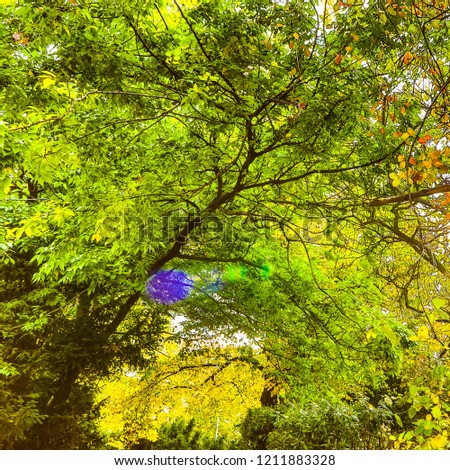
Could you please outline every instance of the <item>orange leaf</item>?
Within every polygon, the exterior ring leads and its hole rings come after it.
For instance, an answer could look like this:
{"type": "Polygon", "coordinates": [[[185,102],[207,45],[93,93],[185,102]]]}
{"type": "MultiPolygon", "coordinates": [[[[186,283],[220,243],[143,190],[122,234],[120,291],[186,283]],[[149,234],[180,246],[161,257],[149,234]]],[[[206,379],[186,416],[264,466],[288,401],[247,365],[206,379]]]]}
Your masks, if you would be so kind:
{"type": "Polygon", "coordinates": [[[407,51],[404,56],[403,59],[403,63],[404,65],[408,65],[412,60],[413,58],[413,54],[411,52],[407,51]]]}
{"type": "Polygon", "coordinates": [[[432,136],[428,134],[418,139],[418,141],[420,144],[424,144],[428,142],[428,141],[432,139],[432,136]]]}
{"type": "Polygon", "coordinates": [[[432,159],[438,159],[440,157],[441,153],[442,152],[438,150],[434,150],[429,153],[429,154],[432,159]]]}
{"type": "Polygon", "coordinates": [[[338,64],[339,65],[342,59],[342,55],[340,54],[339,54],[337,55],[336,56],[335,60],[336,64],[338,64]]]}
{"type": "Polygon", "coordinates": [[[415,165],[416,163],[416,159],[414,157],[410,157],[409,162],[410,165],[415,165]]]}

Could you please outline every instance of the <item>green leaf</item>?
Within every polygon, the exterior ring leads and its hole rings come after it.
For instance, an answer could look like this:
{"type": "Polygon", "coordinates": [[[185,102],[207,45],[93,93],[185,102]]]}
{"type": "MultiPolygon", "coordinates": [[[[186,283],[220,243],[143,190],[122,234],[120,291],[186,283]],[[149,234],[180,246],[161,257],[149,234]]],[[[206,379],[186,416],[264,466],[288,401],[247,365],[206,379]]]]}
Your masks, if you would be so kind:
{"type": "Polygon", "coordinates": [[[437,309],[440,309],[445,306],[447,302],[445,299],[441,298],[434,298],[432,301],[433,306],[437,309]]]}
{"type": "Polygon", "coordinates": [[[442,413],[440,407],[436,406],[432,408],[431,413],[434,418],[438,420],[442,418],[442,413]]]}

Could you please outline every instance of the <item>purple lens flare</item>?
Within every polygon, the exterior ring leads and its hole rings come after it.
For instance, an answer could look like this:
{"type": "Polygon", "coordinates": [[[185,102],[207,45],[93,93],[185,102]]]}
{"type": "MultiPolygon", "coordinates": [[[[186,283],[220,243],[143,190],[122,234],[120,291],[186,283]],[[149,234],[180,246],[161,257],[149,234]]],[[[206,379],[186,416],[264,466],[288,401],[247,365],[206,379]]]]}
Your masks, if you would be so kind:
{"type": "Polygon", "coordinates": [[[161,304],[170,305],[186,299],[190,294],[193,287],[193,282],[184,271],[178,270],[160,270],[148,280],[145,291],[148,297],[161,304]]]}

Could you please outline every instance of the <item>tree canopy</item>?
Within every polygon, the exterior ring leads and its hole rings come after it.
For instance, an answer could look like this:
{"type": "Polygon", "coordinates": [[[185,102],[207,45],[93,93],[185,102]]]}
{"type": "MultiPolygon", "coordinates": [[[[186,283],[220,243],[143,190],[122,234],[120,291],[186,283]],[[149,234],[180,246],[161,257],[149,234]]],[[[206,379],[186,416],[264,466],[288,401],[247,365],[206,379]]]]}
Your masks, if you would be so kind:
{"type": "Polygon", "coordinates": [[[202,442],[191,419],[206,421],[195,406],[197,394],[218,395],[219,406],[237,406],[236,423],[229,414],[228,437],[241,448],[314,448],[446,448],[450,406],[447,353],[450,345],[448,245],[450,189],[449,98],[450,75],[449,8],[440,0],[290,1],[253,0],[3,1],[1,16],[1,206],[0,385],[0,445],[5,448],[103,448],[108,445],[100,419],[107,399],[99,384],[130,382],[142,397],[158,396],[163,407],[179,393],[187,411],[167,416],[175,422],[132,431],[119,427],[121,445],[135,445],[158,434],[174,444],[177,433],[194,433],[183,445],[213,445],[215,414],[211,404],[210,425],[202,442]],[[146,282],[162,270],[183,270],[194,286],[187,299],[168,305],[146,295],[146,282]],[[307,435],[318,423],[342,429],[342,440],[307,435]],[[242,422],[240,443],[232,427],[242,422]],[[174,376],[171,386],[160,382],[174,376]]]}

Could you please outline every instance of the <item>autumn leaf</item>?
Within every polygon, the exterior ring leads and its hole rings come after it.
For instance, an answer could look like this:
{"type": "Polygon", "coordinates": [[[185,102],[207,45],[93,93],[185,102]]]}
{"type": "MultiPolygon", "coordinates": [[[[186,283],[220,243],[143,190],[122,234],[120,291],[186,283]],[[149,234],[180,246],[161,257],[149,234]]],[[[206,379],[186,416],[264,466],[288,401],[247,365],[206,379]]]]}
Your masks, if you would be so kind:
{"type": "Polygon", "coordinates": [[[422,325],[423,326],[420,326],[417,333],[417,337],[421,340],[425,340],[428,338],[429,334],[428,328],[426,326],[422,325]]]}
{"type": "Polygon", "coordinates": [[[431,447],[434,449],[443,449],[447,443],[448,441],[447,436],[441,435],[443,434],[438,434],[430,440],[431,447]]]}
{"type": "Polygon", "coordinates": [[[432,159],[436,159],[440,158],[441,155],[441,151],[439,150],[432,150],[429,154],[432,159]]]}
{"type": "Polygon", "coordinates": [[[410,51],[406,52],[403,58],[403,63],[404,65],[408,65],[412,60],[413,59],[413,55],[410,51]]]}
{"type": "Polygon", "coordinates": [[[425,144],[430,140],[432,139],[432,136],[428,134],[424,136],[423,136],[418,139],[418,142],[421,144],[425,144]]]}
{"type": "Polygon", "coordinates": [[[337,54],[335,59],[335,63],[339,65],[342,59],[342,55],[341,54],[337,54]]]}

